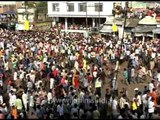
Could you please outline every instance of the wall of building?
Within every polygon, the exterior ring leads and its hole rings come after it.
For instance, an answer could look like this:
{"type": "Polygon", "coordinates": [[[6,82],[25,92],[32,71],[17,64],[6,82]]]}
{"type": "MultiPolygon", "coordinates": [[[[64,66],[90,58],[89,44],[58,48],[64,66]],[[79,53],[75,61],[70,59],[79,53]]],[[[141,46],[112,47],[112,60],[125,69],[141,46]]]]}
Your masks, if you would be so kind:
{"type": "Polygon", "coordinates": [[[1,5],[0,8],[0,13],[3,13],[9,11],[15,11],[16,7],[15,5],[1,5]]]}
{"type": "MultiPolygon", "coordinates": [[[[66,17],[87,17],[85,16],[90,17],[105,17],[109,15],[112,15],[113,3],[115,2],[109,1],[97,1],[91,2],[87,1],[87,7],[87,12],[80,12],[78,11],[79,7],[78,4],[81,3],[86,3],[86,2],[74,1],[69,1],[68,3],[74,3],[74,12],[67,12],[67,1],[66,2],[56,1],[49,1],[48,4],[48,16],[51,17],[63,17],[61,16],[66,17]],[[102,3],[103,5],[103,11],[101,12],[95,11],[95,3],[102,3]],[[55,12],[53,10],[53,3],[59,3],[59,11],[55,12]]],[[[121,2],[123,7],[125,6],[125,2],[121,2]]]]}
{"type": "Polygon", "coordinates": [[[3,13],[8,11],[12,11],[16,12],[17,9],[22,6],[22,2],[7,2],[1,1],[0,4],[0,13],[3,13]]]}

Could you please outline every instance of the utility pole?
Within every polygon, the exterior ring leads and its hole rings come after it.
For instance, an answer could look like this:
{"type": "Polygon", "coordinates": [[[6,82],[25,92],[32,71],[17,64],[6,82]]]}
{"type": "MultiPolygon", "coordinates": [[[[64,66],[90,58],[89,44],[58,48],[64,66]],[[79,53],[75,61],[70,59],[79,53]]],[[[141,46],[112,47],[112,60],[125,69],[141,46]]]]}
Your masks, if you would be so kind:
{"type": "Polygon", "coordinates": [[[26,20],[28,20],[28,14],[27,5],[28,1],[26,1],[24,2],[25,6],[25,10],[26,20]]]}
{"type": "Polygon", "coordinates": [[[85,4],[86,14],[86,31],[88,31],[88,24],[87,11],[87,1],[85,2],[86,6],[85,4]]]}
{"type": "Polygon", "coordinates": [[[124,15],[125,18],[124,19],[123,29],[122,40],[123,42],[124,36],[124,30],[126,25],[127,15],[128,2],[125,2],[124,15]]]}

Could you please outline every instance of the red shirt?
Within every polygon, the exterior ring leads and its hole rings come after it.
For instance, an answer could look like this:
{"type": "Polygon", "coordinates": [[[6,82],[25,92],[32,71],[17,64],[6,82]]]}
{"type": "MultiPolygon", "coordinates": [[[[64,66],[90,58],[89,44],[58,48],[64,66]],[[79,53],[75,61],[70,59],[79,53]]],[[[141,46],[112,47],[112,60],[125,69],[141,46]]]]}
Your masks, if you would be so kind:
{"type": "Polygon", "coordinates": [[[55,68],[52,73],[54,76],[55,78],[57,75],[57,70],[55,68]]]}

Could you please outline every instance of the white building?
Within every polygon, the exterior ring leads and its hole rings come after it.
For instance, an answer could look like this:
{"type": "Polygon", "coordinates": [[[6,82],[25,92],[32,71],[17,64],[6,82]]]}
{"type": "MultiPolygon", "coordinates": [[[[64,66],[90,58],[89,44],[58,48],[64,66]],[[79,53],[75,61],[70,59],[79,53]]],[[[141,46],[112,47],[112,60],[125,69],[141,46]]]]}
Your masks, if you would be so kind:
{"type": "MultiPolygon", "coordinates": [[[[76,23],[74,24],[88,25],[88,27],[92,26],[93,27],[98,26],[106,21],[106,17],[108,16],[112,16],[112,13],[113,5],[116,1],[115,2],[109,1],[94,1],[92,2],[88,1],[49,1],[48,4],[48,15],[49,17],[53,17],[53,21],[54,23],[57,22],[65,23],[65,27],[66,31],[68,28],[68,24],[72,23],[70,24],[76,23]],[[87,21],[86,19],[87,17],[87,21]]],[[[123,8],[125,5],[125,1],[121,2],[117,2],[121,4],[123,8]]]]}

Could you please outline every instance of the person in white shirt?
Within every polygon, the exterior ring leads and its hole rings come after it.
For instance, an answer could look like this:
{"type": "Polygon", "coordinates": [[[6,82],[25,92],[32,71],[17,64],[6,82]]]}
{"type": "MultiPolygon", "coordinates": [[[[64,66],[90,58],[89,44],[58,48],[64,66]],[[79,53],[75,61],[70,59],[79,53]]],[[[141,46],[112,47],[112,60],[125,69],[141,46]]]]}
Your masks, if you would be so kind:
{"type": "Polygon", "coordinates": [[[141,96],[141,92],[138,92],[137,99],[137,106],[139,107],[142,103],[141,96]]]}
{"type": "Polygon", "coordinates": [[[50,78],[50,89],[53,89],[55,80],[53,79],[55,78],[50,78]]]}
{"type": "Polygon", "coordinates": [[[154,104],[154,100],[153,96],[149,102],[148,100],[148,107],[149,119],[153,118],[152,117],[152,113],[153,115],[155,108],[154,104]]]}
{"type": "Polygon", "coordinates": [[[15,70],[13,77],[14,80],[16,81],[18,77],[18,74],[15,70]]]}
{"type": "Polygon", "coordinates": [[[51,89],[50,89],[47,95],[48,103],[50,104],[51,103],[53,98],[52,91],[51,89]]]}
{"type": "Polygon", "coordinates": [[[153,82],[155,81],[152,80],[149,84],[149,89],[151,93],[154,87],[155,89],[153,82]]]}
{"type": "Polygon", "coordinates": [[[35,78],[36,78],[35,74],[33,70],[31,70],[30,79],[32,82],[33,83],[35,83],[35,78]]]}
{"type": "Polygon", "coordinates": [[[134,83],[136,83],[135,76],[135,70],[134,66],[132,66],[131,71],[131,81],[134,83]]]}
{"type": "Polygon", "coordinates": [[[15,104],[15,102],[17,98],[14,92],[11,90],[11,92],[9,94],[9,102],[10,106],[16,105],[15,104]]]}
{"type": "Polygon", "coordinates": [[[26,92],[24,91],[22,95],[22,101],[24,105],[25,110],[27,111],[28,109],[28,96],[26,92]]]}
{"type": "Polygon", "coordinates": [[[1,93],[0,96],[0,104],[3,104],[3,97],[1,93]]]}
{"type": "Polygon", "coordinates": [[[35,105],[33,93],[31,92],[29,96],[29,112],[31,113],[35,113],[34,106],[35,105]]]}
{"type": "Polygon", "coordinates": [[[148,105],[147,94],[143,94],[142,97],[142,102],[144,106],[144,109],[146,109],[148,105]]]}
{"type": "Polygon", "coordinates": [[[79,70],[79,64],[77,60],[76,60],[74,64],[74,67],[77,69],[75,70],[79,70]]]}
{"type": "Polygon", "coordinates": [[[158,82],[157,86],[159,86],[160,82],[160,70],[158,70],[156,77],[158,82]]]}
{"type": "Polygon", "coordinates": [[[26,73],[22,70],[20,70],[20,74],[19,77],[21,81],[24,77],[24,73],[26,73]]]}
{"type": "Polygon", "coordinates": [[[5,61],[4,63],[4,67],[7,72],[9,69],[9,65],[8,61],[5,61]]]}
{"type": "Polygon", "coordinates": [[[112,105],[112,109],[113,113],[117,113],[118,112],[118,108],[117,110],[118,106],[118,102],[116,98],[114,96],[113,98],[112,105]]]}
{"type": "Polygon", "coordinates": [[[119,104],[120,105],[120,109],[123,109],[126,102],[125,96],[126,97],[124,94],[123,96],[121,96],[119,104]]]}
{"type": "Polygon", "coordinates": [[[29,78],[27,85],[28,90],[31,90],[33,88],[33,84],[29,78]]]}

